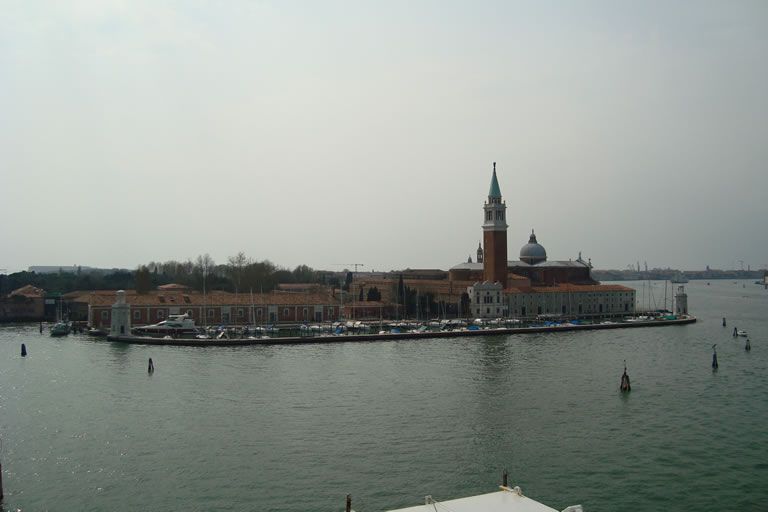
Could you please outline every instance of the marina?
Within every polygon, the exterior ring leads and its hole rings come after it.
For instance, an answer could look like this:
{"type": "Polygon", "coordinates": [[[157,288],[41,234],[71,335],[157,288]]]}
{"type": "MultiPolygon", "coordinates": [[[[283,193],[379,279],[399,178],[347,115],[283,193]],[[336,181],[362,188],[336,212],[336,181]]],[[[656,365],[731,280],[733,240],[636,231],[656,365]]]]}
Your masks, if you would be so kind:
{"type": "Polygon", "coordinates": [[[394,341],[402,339],[424,339],[489,336],[595,330],[684,325],[696,322],[696,316],[686,316],[681,318],[671,317],[667,320],[663,317],[639,319],[632,318],[624,322],[608,322],[593,324],[585,324],[566,322],[561,323],[545,322],[549,325],[536,325],[515,328],[503,327],[445,330],[429,330],[419,328],[404,332],[382,331],[375,333],[361,333],[325,334],[315,335],[311,330],[307,335],[295,336],[278,336],[272,337],[267,335],[247,337],[214,336],[198,337],[179,337],[165,336],[161,337],[108,335],[107,339],[111,342],[157,345],[196,346],[235,346],[281,344],[294,344],[344,342],[394,341]]]}
{"type": "Polygon", "coordinates": [[[588,511],[695,509],[759,510],[768,498],[768,467],[763,460],[768,418],[768,352],[765,335],[768,298],[764,289],[729,282],[689,283],[689,306],[697,322],[673,327],[583,330],[442,338],[404,338],[381,343],[320,343],[199,348],[115,343],[81,333],[53,339],[33,324],[0,326],[0,428],[5,510],[238,510],[291,511],[344,510],[345,495],[351,494],[356,512],[377,512],[415,506],[429,493],[437,503],[489,493],[504,467],[525,495],[558,511],[578,502],[588,511]],[[625,362],[632,386],[631,394],[618,390],[625,362]],[[733,325],[750,333],[750,338],[732,337],[733,325]],[[717,344],[718,369],[712,369],[713,344],[717,344]],[[20,344],[26,344],[27,357],[19,357],[20,344]]]}

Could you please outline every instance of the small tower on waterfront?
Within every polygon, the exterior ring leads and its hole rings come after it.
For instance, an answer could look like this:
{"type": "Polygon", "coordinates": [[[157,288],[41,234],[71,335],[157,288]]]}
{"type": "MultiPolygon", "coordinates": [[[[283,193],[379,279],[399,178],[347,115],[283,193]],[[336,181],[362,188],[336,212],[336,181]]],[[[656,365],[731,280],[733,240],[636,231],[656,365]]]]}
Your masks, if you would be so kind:
{"type": "Polygon", "coordinates": [[[678,316],[683,316],[688,315],[687,300],[687,295],[684,290],[684,286],[678,286],[677,291],[675,295],[675,314],[678,316]]]}
{"type": "Polygon", "coordinates": [[[131,335],[130,305],[126,301],[126,292],[123,290],[118,290],[117,293],[116,303],[111,306],[111,317],[110,336],[122,336],[131,335]]]}
{"type": "Polygon", "coordinates": [[[496,174],[496,164],[494,161],[492,178],[487,202],[484,205],[483,243],[484,247],[483,257],[484,281],[499,282],[504,290],[507,285],[507,238],[506,205],[502,198],[496,174]]]}

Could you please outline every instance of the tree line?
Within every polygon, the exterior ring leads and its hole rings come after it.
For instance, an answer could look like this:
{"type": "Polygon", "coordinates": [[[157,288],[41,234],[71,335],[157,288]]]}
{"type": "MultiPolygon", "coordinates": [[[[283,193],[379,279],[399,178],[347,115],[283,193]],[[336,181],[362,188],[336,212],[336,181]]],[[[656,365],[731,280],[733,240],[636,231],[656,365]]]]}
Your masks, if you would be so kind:
{"type": "Polygon", "coordinates": [[[141,265],[135,270],[116,270],[112,272],[90,272],[86,271],[47,273],[21,272],[0,276],[0,297],[26,285],[32,285],[51,293],[65,293],[81,290],[101,290],[136,289],[138,293],[146,293],[162,285],[174,283],[184,285],[199,291],[220,290],[234,292],[267,292],[276,288],[278,284],[297,283],[313,283],[340,286],[339,280],[328,272],[316,270],[306,265],[299,265],[292,270],[281,267],[267,260],[259,261],[248,257],[242,252],[228,258],[226,263],[217,264],[209,254],[200,255],[196,258],[183,261],[168,260],[164,262],[154,261],[141,265]]]}

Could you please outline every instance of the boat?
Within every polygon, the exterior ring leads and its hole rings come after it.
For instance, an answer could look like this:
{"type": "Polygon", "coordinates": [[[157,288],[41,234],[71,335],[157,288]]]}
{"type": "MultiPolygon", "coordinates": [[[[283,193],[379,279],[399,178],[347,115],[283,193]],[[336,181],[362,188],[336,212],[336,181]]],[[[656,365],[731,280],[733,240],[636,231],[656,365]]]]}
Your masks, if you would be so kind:
{"type": "Polygon", "coordinates": [[[747,331],[741,330],[737,330],[736,335],[739,336],[745,337],[748,336],[748,335],[747,331]]]}
{"type": "Polygon", "coordinates": [[[71,322],[61,320],[63,321],[57,321],[52,328],[50,332],[51,336],[63,336],[68,335],[71,331],[71,322]]]}
{"type": "MultiPolygon", "coordinates": [[[[458,512],[557,512],[557,510],[532,499],[524,495],[519,487],[510,488],[505,486],[499,486],[499,491],[485,494],[441,501],[437,500],[430,495],[424,497],[426,504],[388,511],[392,512],[431,512],[444,510],[458,512]]],[[[583,512],[583,508],[580,504],[566,507],[562,512],[583,512]]],[[[349,496],[347,510],[351,510],[351,500],[349,496]]]]}
{"type": "Polygon", "coordinates": [[[169,315],[167,319],[155,324],[137,327],[133,328],[133,331],[138,334],[145,335],[178,335],[193,334],[197,333],[197,328],[195,325],[194,320],[185,314],[179,315],[169,315]]]}
{"type": "Polygon", "coordinates": [[[689,281],[682,272],[677,272],[675,276],[671,280],[671,282],[677,284],[681,284],[688,283],[689,281]]]}

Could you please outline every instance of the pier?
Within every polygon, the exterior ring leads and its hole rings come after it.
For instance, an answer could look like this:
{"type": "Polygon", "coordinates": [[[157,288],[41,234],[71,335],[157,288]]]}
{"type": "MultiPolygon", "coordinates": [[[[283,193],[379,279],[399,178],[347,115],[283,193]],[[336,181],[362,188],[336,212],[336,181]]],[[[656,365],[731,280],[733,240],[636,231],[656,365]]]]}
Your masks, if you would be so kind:
{"type": "Polygon", "coordinates": [[[107,341],[137,344],[158,345],[195,346],[205,347],[210,346],[278,345],[350,342],[390,341],[408,339],[449,338],[541,333],[552,333],[572,331],[656,327],[691,324],[696,322],[696,317],[689,316],[681,318],[664,320],[655,319],[640,321],[603,324],[554,324],[550,326],[522,327],[507,328],[503,327],[472,330],[468,329],[456,330],[393,333],[389,332],[365,334],[328,334],[312,336],[299,336],[268,338],[220,338],[208,339],[186,338],[160,338],[144,336],[108,336],[107,341]]]}

